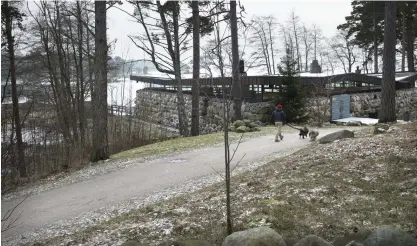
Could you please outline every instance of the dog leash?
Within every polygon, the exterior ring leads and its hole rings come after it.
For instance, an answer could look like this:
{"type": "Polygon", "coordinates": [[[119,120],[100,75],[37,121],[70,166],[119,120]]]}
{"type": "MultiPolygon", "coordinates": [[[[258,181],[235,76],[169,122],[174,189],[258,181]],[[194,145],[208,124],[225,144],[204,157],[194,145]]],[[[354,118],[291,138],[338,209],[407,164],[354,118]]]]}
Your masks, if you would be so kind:
{"type": "Polygon", "coordinates": [[[299,129],[295,127],[294,127],[290,124],[287,123],[285,124],[292,128],[298,130],[302,130],[300,129],[299,129]]]}

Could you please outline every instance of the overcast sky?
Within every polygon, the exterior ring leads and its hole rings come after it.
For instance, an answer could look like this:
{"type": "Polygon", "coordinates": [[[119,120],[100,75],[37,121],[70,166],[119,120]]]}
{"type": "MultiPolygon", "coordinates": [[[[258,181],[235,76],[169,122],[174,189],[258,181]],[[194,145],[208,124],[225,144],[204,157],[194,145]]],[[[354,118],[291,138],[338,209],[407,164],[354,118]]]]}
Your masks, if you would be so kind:
{"type": "MultiPolygon", "coordinates": [[[[337,25],[344,23],[345,16],[349,15],[351,10],[351,1],[347,0],[258,0],[242,0],[241,3],[245,6],[247,20],[253,15],[274,15],[281,24],[286,21],[293,10],[300,17],[300,21],[308,26],[315,23],[321,28],[325,37],[330,37],[335,34],[337,25]]],[[[141,25],[130,20],[133,20],[127,14],[116,8],[111,8],[108,13],[108,30],[109,40],[118,39],[112,56],[120,56],[124,58],[139,59],[143,59],[143,53],[139,48],[135,47],[127,36],[136,34],[142,32],[141,25]]],[[[133,10],[131,5],[126,2],[120,7],[132,14],[133,10]]]]}

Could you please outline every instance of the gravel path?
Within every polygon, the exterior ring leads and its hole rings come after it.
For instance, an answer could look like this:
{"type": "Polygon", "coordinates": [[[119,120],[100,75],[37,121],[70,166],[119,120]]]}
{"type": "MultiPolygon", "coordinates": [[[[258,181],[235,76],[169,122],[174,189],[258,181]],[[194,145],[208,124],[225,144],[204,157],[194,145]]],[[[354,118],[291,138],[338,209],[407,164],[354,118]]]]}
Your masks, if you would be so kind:
{"type": "MultiPolygon", "coordinates": [[[[174,196],[196,190],[221,180],[221,175],[224,169],[224,149],[221,145],[208,148],[189,151],[170,156],[147,161],[129,161],[121,164],[111,172],[105,172],[101,175],[93,175],[88,179],[70,183],[67,185],[45,186],[50,188],[37,187],[36,192],[25,192],[31,194],[15,212],[16,215],[21,214],[14,228],[2,233],[2,242],[6,245],[16,245],[44,238],[71,233],[108,219],[122,213],[141,206],[170,198],[174,196]]],[[[274,143],[274,135],[251,139],[241,143],[237,151],[232,165],[243,159],[232,175],[258,167],[273,159],[290,154],[308,145],[309,139],[299,139],[298,133],[287,133],[282,142],[274,143]]],[[[19,196],[10,196],[7,200],[2,198],[2,215],[22,199],[24,191],[20,191],[19,196]]],[[[341,128],[320,129],[320,137],[329,133],[341,130],[341,128]]],[[[99,173],[100,165],[88,168],[99,173]]],[[[236,146],[235,142],[231,147],[232,153],[236,146]]],[[[65,179],[75,178],[75,173],[65,179]]],[[[108,164],[103,163],[103,167],[111,165],[111,160],[108,164]]],[[[83,173],[83,169],[77,173],[83,173]]]]}

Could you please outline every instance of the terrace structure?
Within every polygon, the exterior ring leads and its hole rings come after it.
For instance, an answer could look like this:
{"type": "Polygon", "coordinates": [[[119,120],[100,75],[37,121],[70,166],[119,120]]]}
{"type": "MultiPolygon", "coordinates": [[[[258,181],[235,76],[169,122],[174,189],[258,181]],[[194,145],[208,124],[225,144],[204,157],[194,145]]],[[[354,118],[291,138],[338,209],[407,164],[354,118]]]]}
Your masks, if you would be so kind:
{"type": "MultiPolygon", "coordinates": [[[[334,75],[330,75],[323,73],[300,73],[299,80],[301,86],[314,88],[314,91],[330,96],[341,94],[348,94],[362,92],[367,92],[380,91],[382,82],[382,74],[362,74],[358,70],[354,73],[347,73],[334,75]]],[[[256,102],[267,101],[269,98],[268,94],[282,91],[283,87],[282,82],[284,76],[275,75],[247,76],[241,72],[241,77],[242,99],[249,102],[256,102]]],[[[230,90],[232,83],[232,77],[214,77],[212,78],[200,78],[199,81],[201,95],[212,96],[230,95],[230,90]]],[[[144,89],[148,89],[174,92],[176,89],[176,83],[175,79],[171,78],[131,75],[130,79],[137,82],[142,82],[146,85],[144,89]]],[[[398,90],[416,87],[417,81],[417,72],[397,72],[395,77],[396,89],[398,90]]],[[[184,77],[181,81],[184,93],[191,93],[191,87],[194,79],[184,77]]]]}

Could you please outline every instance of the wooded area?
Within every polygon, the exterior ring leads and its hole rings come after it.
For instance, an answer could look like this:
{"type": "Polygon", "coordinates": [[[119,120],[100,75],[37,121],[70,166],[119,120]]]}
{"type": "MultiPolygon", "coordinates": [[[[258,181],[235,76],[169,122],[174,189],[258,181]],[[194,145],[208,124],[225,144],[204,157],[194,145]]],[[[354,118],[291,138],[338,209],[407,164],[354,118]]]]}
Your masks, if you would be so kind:
{"type": "Polygon", "coordinates": [[[239,61],[244,60],[246,73],[251,70],[264,75],[284,74],[279,64],[287,58],[294,60],[294,76],[304,72],[311,72],[312,61],[318,62],[322,73],[335,74],[338,69],[351,74],[356,68],[365,73],[377,73],[383,71],[383,97],[381,121],[395,121],[395,99],[394,71],[416,71],[417,2],[390,2],[353,1],[351,15],[346,17],[346,22],[339,25],[337,32],[333,37],[325,37],[319,26],[313,23],[307,24],[293,11],[284,22],[279,22],[275,16],[248,16],[248,12],[240,2],[219,0],[199,2],[175,1],[129,1],[124,3],[117,1],[36,1],[30,4],[25,1],[2,1],[2,174],[10,178],[8,182],[15,183],[21,180],[35,179],[64,170],[81,167],[92,161],[107,160],[111,154],[172,136],[169,132],[146,122],[147,112],[134,112],[134,101],[119,104],[129,112],[116,115],[108,115],[108,89],[112,82],[125,83],[134,66],[123,58],[112,53],[116,40],[107,40],[106,15],[110,8],[120,11],[137,24],[138,34],[127,36],[134,47],[143,51],[147,62],[151,63],[157,71],[170,75],[176,80],[177,108],[179,119],[179,132],[181,136],[199,135],[199,78],[232,77],[232,96],[235,114],[230,119],[241,119],[242,90],[240,80],[239,61]],[[182,81],[187,64],[192,65],[193,87],[192,116],[186,114],[182,81]],[[135,9],[131,13],[125,9],[126,4],[135,9]]]}

